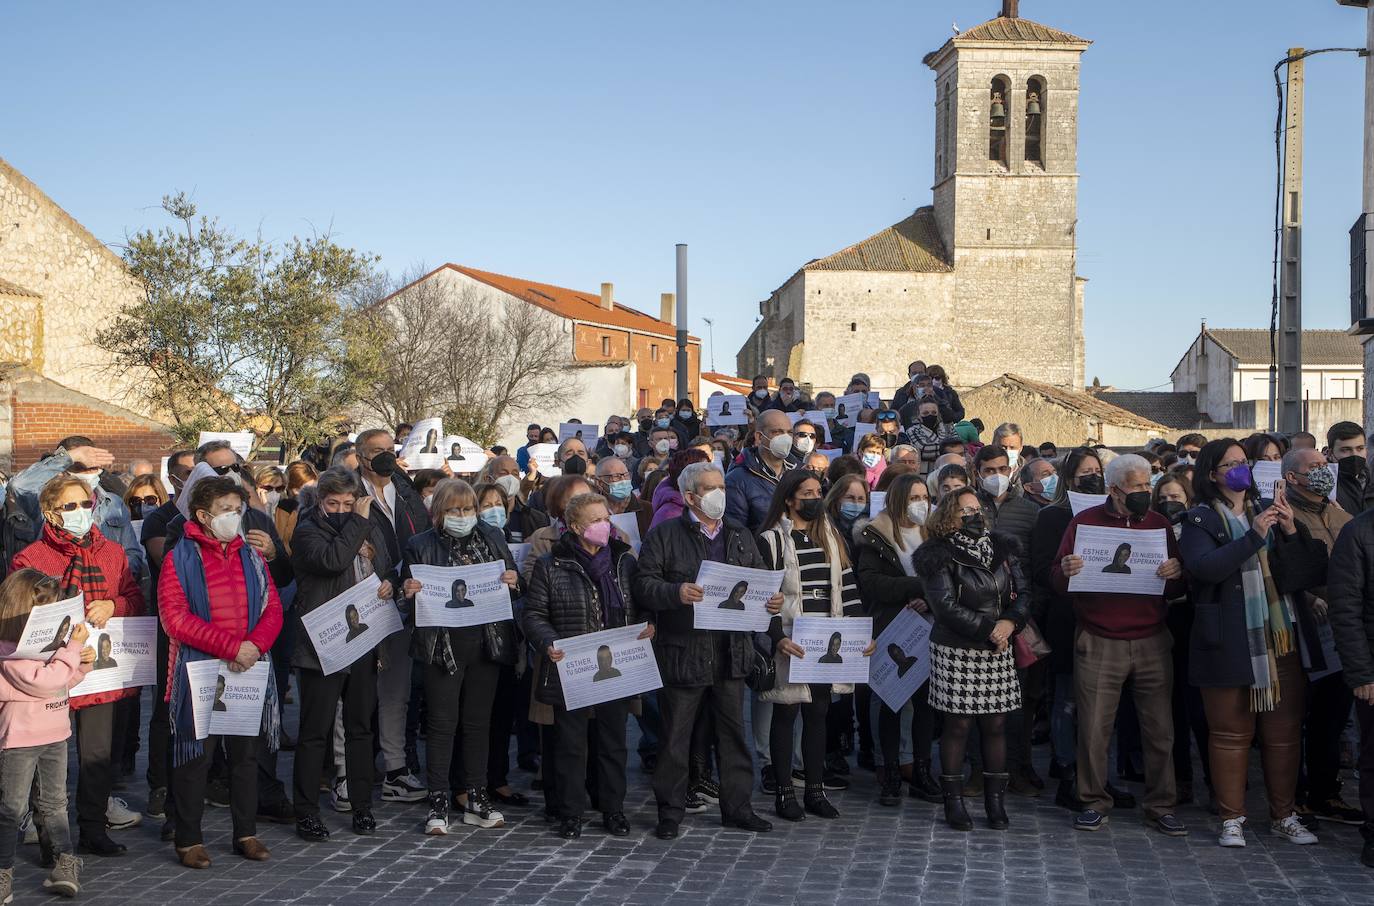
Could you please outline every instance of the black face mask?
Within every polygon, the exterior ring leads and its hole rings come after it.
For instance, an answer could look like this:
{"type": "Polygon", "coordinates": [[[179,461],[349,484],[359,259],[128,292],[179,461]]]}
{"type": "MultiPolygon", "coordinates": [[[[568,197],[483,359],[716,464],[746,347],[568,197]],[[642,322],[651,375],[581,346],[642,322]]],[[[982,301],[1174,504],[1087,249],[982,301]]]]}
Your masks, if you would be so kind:
{"type": "Polygon", "coordinates": [[[388,477],[394,474],[397,462],[395,454],[389,451],[382,451],[372,457],[369,462],[369,466],[372,472],[381,477],[388,477]]]}
{"type": "Polygon", "coordinates": [[[810,498],[798,502],[797,507],[798,515],[804,520],[808,522],[812,522],[819,518],[824,512],[824,502],[822,498],[810,498]]]}
{"type": "Polygon", "coordinates": [[[1186,510],[1186,505],[1179,501],[1166,500],[1160,502],[1156,509],[1159,513],[1169,519],[1171,523],[1177,523],[1186,510]]]}
{"type": "Polygon", "coordinates": [[[650,418],[639,419],[639,432],[647,435],[653,427],[653,420],[650,418]]]}
{"type": "Polygon", "coordinates": [[[323,513],[325,521],[337,532],[342,532],[350,515],[349,511],[340,513],[323,513]]]}
{"type": "Polygon", "coordinates": [[[1099,495],[1105,493],[1105,486],[1103,477],[1099,474],[1092,474],[1083,476],[1076,480],[1076,490],[1081,493],[1099,495]]]}
{"type": "Polygon", "coordinates": [[[1144,515],[1149,512],[1151,503],[1151,493],[1147,491],[1126,493],[1125,502],[1126,511],[1131,515],[1139,517],[1144,515]]]}
{"type": "Polygon", "coordinates": [[[1364,475],[1369,471],[1365,458],[1357,454],[1352,454],[1338,459],[1338,473],[1340,477],[1353,478],[1364,475]]]}
{"type": "Polygon", "coordinates": [[[586,474],[587,468],[586,460],[580,456],[575,455],[564,461],[562,468],[563,474],[578,475],[586,474]]]}
{"type": "Polygon", "coordinates": [[[961,517],[961,527],[960,531],[964,534],[974,538],[981,537],[985,530],[985,523],[982,514],[972,514],[961,517]]]}
{"type": "Polygon", "coordinates": [[[927,415],[920,418],[921,424],[929,429],[934,430],[939,424],[939,419],[938,415],[927,415]]]}

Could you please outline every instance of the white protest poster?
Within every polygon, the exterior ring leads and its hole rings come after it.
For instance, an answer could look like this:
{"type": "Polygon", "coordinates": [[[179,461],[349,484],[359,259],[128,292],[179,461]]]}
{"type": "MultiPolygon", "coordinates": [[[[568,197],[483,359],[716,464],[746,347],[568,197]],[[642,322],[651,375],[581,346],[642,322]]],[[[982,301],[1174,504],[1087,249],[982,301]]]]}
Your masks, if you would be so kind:
{"type": "Polygon", "coordinates": [[[510,550],[514,561],[516,565],[516,571],[523,573],[525,562],[529,555],[531,547],[531,542],[522,542],[518,543],[510,543],[508,546],[510,550]]]}
{"type": "Polygon", "coordinates": [[[36,606],[30,612],[12,658],[47,660],[49,656],[62,648],[70,638],[72,628],[85,620],[84,595],[78,592],[75,596],[51,604],[36,606]]]}
{"type": "Polygon", "coordinates": [[[865,407],[866,398],[862,391],[838,397],[836,403],[836,421],[849,427],[855,427],[858,423],[858,417],[861,410],[865,407]]]}
{"type": "Polygon", "coordinates": [[[1122,529],[1106,527],[1079,525],[1076,529],[1073,554],[1084,560],[1083,569],[1069,579],[1068,591],[1155,595],[1163,594],[1166,581],[1156,575],[1157,568],[1168,558],[1166,529],[1122,529]]]}
{"type": "Polygon", "coordinates": [[[576,439],[582,441],[588,453],[594,453],[599,437],[599,425],[576,422],[568,423],[560,423],[558,433],[559,445],[570,439],[576,439]]]}
{"type": "Polygon", "coordinates": [[[325,675],[333,674],[349,666],[372,650],[387,637],[403,628],[398,610],[390,597],[378,598],[377,591],[382,582],[374,575],[369,575],[346,591],[301,616],[302,626],[308,636],[325,675]]]}
{"type": "Polygon", "coordinates": [[[860,440],[865,436],[876,432],[876,424],[860,422],[855,425],[853,430],[851,452],[858,452],[860,440]]]}
{"type": "Polygon", "coordinates": [[[766,611],[766,602],[780,590],[784,572],[739,567],[703,559],[694,583],[704,588],[704,599],[693,606],[693,628],[739,631],[766,631],[773,616],[766,611]]]}
{"type": "Polygon", "coordinates": [[[877,491],[870,491],[870,502],[869,517],[874,518],[884,509],[887,492],[877,491]]]}
{"type": "Polygon", "coordinates": [[[261,732],[267,686],[271,669],[271,658],[264,658],[242,673],[231,671],[227,662],[216,660],[192,661],[185,664],[193,698],[193,715],[197,739],[206,739],[209,735],[256,736],[261,732]]]}
{"type": "Polygon", "coordinates": [[[72,695],[84,695],[156,684],[156,645],[157,617],[140,617],[110,618],[102,628],[89,627],[90,637],[87,644],[94,648],[96,655],[91,671],[69,690],[72,695]]]}
{"type": "Polygon", "coordinates": [[[410,567],[412,577],[422,583],[423,588],[416,596],[416,625],[423,627],[463,627],[513,619],[509,587],[499,580],[506,567],[504,560],[467,566],[443,567],[415,564],[410,567]]]}
{"type": "Polygon", "coordinates": [[[485,464],[487,460],[484,449],[473,441],[459,435],[448,435],[443,442],[443,452],[447,459],[447,463],[451,471],[458,473],[473,473],[479,471],[485,464]]]}
{"type": "Polygon", "coordinates": [[[175,496],[175,489],[171,481],[168,470],[170,457],[165,456],[161,458],[160,469],[160,478],[163,487],[169,496],[175,496]]]}
{"type": "Polygon", "coordinates": [[[789,680],[794,683],[867,683],[870,671],[869,659],[862,654],[872,640],[872,619],[865,617],[848,617],[798,616],[793,623],[791,640],[806,650],[805,658],[791,658],[789,680]]]}
{"type": "MultiPolygon", "coordinates": [[[[1255,462],[1252,468],[1252,474],[1256,489],[1260,497],[1266,499],[1273,499],[1275,482],[1282,478],[1282,471],[1281,462],[1260,460],[1255,462]]],[[[1334,464],[1327,464],[1327,468],[1332,474],[1333,479],[1337,479],[1328,495],[1328,499],[1336,501],[1338,478],[1338,467],[1334,464]]]]}
{"type": "Polygon", "coordinates": [[[630,545],[635,555],[639,554],[641,546],[641,538],[637,514],[630,512],[619,514],[612,514],[610,520],[621,540],[630,545]]]}
{"type": "Polygon", "coordinates": [[[561,469],[555,465],[557,449],[558,445],[553,443],[543,443],[528,447],[530,462],[536,466],[539,474],[547,478],[561,474],[561,469]]]}
{"type": "Polygon", "coordinates": [[[836,448],[825,448],[818,451],[826,456],[829,461],[833,463],[835,459],[843,455],[845,455],[843,450],[836,448]]]}
{"type": "Polygon", "coordinates": [[[641,623],[636,625],[581,635],[558,640],[554,646],[565,654],[563,659],[556,664],[566,706],[570,711],[659,689],[663,685],[650,640],[637,638],[649,624],[641,623]]]}
{"type": "Polygon", "coordinates": [[[816,410],[809,410],[805,411],[786,413],[793,427],[804,420],[816,425],[821,440],[816,444],[832,442],[828,422],[823,412],[816,410]]]}
{"type": "Polygon", "coordinates": [[[878,391],[871,391],[868,393],[867,404],[867,408],[874,409],[879,409],[881,405],[880,395],[878,391]]]}
{"type": "Polygon", "coordinates": [[[900,712],[904,705],[928,679],[930,670],[929,647],[931,624],[925,617],[905,607],[876,639],[876,650],[870,661],[868,681],[874,692],[894,711],[900,712]]]}
{"type": "Polygon", "coordinates": [[[1076,515],[1084,510],[1103,504],[1108,499],[1106,494],[1098,495],[1081,493],[1073,491],[1067,491],[1072,514],[1076,515]]]}
{"type": "Polygon", "coordinates": [[[707,414],[706,425],[711,426],[743,425],[747,424],[746,399],[742,394],[720,394],[707,397],[707,414]]]}
{"type": "MultiPolygon", "coordinates": [[[[255,437],[253,431],[229,432],[216,432],[200,431],[198,440],[197,448],[211,441],[227,441],[233,451],[247,462],[250,458],[255,437]]],[[[164,462],[164,475],[166,466],[164,462]]]]}
{"type": "Polygon", "coordinates": [[[1312,671],[1306,646],[1299,646],[1302,652],[1304,666],[1308,671],[1308,679],[1313,682],[1338,672],[1342,671],[1343,667],[1334,640],[1334,633],[1329,622],[1323,621],[1316,624],[1317,636],[1326,665],[1324,670],[1312,671]]]}
{"type": "Polygon", "coordinates": [[[412,471],[420,469],[438,469],[449,454],[443,446],[443,427],[441,418],[431,417],[419,420],[415,423],[401,448],[397,453],[397,458],[405,461],[408,468],[412,471]]]}

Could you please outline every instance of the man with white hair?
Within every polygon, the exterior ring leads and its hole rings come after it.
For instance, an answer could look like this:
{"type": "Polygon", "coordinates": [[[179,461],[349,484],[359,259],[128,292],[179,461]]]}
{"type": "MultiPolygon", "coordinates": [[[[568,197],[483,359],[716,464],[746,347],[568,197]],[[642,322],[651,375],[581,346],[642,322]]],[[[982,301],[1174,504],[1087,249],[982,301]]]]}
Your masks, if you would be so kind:
{"type": "Polygon", "coordinates": [[[1185,593],[1182,567],[1168,518],[1151,509],[1150,463],[1135,453],[1116,457],[1106,468],[1107,501],[1081,512],[1072,519],[1062,541],[1051,574],[1055,591],[1072,599],[1079,629],[1074,648],[1074,671],[1078,724],[1077,761],[1077,794],[1085,808],[1074,820],[1074,828],[1093,832],[1105,826],[1114,800],[1107,791],[1108,748],[1123,687],[1131,682],[1145,749],[1146,792],[1144,806],[1148,824],[1167,836],[1186,836],[1187,828],[1174,814],[1177,793],[1172,759],[1173,729],[1171,698],[1173,678],[1172,641],[1166,627],[1167,600],[1185,593]],[[1168,556],[1154,571],[1167,582],[1163,594],[1119,593],[1102,591],[1069,593],[1069,579],[1084,569],[1084,560],[1074,552],[1078,527],[1089,526],[1155,533],[1166,542],[1168,556]]]}

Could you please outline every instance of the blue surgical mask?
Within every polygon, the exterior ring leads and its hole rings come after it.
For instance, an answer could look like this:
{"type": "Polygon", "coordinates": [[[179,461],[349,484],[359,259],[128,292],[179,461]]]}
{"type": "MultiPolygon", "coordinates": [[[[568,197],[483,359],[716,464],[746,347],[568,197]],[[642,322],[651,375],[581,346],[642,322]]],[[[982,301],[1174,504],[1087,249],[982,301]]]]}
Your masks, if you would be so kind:
{"type": "Polygon", "coordinates": [[[867,509],[866,505],[862,503],[853,501],[842,501],[840,505],[840,514],[846,519],[854,520],[865,513],[867,509]]]}
{"type": "Polygon", "coordinates": [[[632,492],[632,483],[630,479],[626,479],[608,483],[609,496],[613,499],[618,501],[628,499],[632,492]]]}
{"type": "Polygon", "coordinates": [[[862,455],[862,461],[866,468],[874,468],[882,458],[881,454],[877,452],[867,452],[862,455]]]}
{"type": "Polygon", "coordinates": [[[1046,500],[1053,499],[1058,483],[1058,476],[1055,472],[1041,480],[1042,491],[1042,495],[1046,500]]]}
{"type": "Polygon", "coordinates": [[[657,419],[655,423],[656,427],[661,428],[668,428],[670,425],[670,419],[665,417],[657,419]]]}
{"type": "Polygon", "coordinates": [[[480,516],[481,521],[498,529],[504,529],[507,521],[507,514],[505,508],[501,506],[492,506],[481,511],[480,516]]]}
{"type": "Polygon", "coordinates": [[[89,532],[93,523],[93,510],[86,508],[78,508],[71,511],[61,511],[61,517],[64,529],[77,538],[84,538],[89,532]]]}
{"type": "Polygon", "coordinates": [[[446,516],[444,520],[444,531],[454,537],[461,538],[469,536],[475,528],[478,521],[477,516],[461,516],[452,514],[446,516]]]}

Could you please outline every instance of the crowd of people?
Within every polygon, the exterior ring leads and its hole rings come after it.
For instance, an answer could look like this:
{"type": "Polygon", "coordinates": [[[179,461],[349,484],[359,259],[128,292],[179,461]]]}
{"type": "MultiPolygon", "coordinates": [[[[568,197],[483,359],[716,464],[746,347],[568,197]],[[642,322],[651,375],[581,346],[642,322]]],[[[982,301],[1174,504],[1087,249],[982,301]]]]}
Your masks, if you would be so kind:
{"type": "MultiPolygon", "coordinates": [[[[117,832],[152,818],[187,869],[212,865],[202,826],[205,806],[230,809],[233,853],[253,861],[270,859],[258,822],[289,823],[305,842],[330,838],[322,801],[364,835],[376,833],[374,809],[425,803],[417,834],[446,835],[457,824],[490,829],[538,805],[512,779],[528,771],[553,834],[577,839],[591,810],[607,834],[625,837],[630,718],[638,725],[638,769],[651,777],[658,839],[677,838],[687,816],[716,809],[724,826],[762,833],[774,826],[754,808],[757,789],[785,822],[839,817],[829,794],[858,785],[895,810],[908,798],[939,806],[950,829],[974,830],[967,799],[982,798],[982,824],[999,831],[1015,821],[1014,796],[1052,795],[1076,830],[1098,831],[1122,811],[1139,808],[1148,827],[1174,838],[1190,833],[1178,807],[1195,803],[1216,816],[1219,845],[1245,847],[1251,748],[1257,746],[1270,834],[1293,844],[1314,844],[1323,823],[1362,826],[1364,864],[1374,867],[1374,781],[1361,785],[1358,807],[1342,799],[1342,771],[1374,772],[1374,498],[1363,426],[1334,424],[1320,450],[1312,434],[1158,438],[1136,451],[1030,442],[1016,423],[987,426],[969,417],[943,369],[917,361],[891,402],[865,402],[855,421],[837,407],[837,394],[754,378],[744,426],[713,426],[691,398],[608,419],[592,447],[576,436],[558,443],[551,475],[531,449],[557,440],[551,428],[531,424],[521,449],[491,448],[479,470],[413,469],[397,458],[411,426],[368,429],[310,449],[290,464],[250,464],[219,439],[168,456],[165,485],[153,460],[117,465],[95,437],[70,436],[7,481],[0,544],[7,576],[0,588],[0,903],[9,902],[18,846],[35,841],[50,891],[77,894],[83,855],[114,858],[127,851],[117,832]],[[798,618],[871,616],[873,640],[908,610],[929,621],[928,681],[896,707],[868,687],[793,681],[798,618]],[[644,694],[569,710],[556,669],[570,637],[645,624],[663,686],[644,694]],[[515,618],[459,628],[416,625],[417,567],[450,567],[494,563],[515,618]],[[345,669],[326,672],[302,619],[365,580],[403,625],[345,669]],[[198,734],[188,675],[199,660],[242,673],[271,658],[258,735],[198,734]],[[707,599],[696,579],[705,561],[782,573],[764,632],[696,629],[692,610],[707,599]],[[67,693],[108,652],[90,640],[112,617],[157,616],[157,686],[85,695],[67,693]],[[1166,539],[1146,591],[1075,583],[1086,566],[1079,534],[1122,539],[1102,573],[1131,573],[1132,531],[1166,539]],[[38,658],[13,657],[31,611],[81,592],[86,620],[38,658]],[[67,751],[75,738],[76,834],[69,829],[67,751]],[[1260,494],[1255,465],[1282,476],[1260,494]],[[300,704],[294,738],[283,720],[288,701],[300,704]],[[1048,778],[1033,763],[1036,746],[1049,746],[1048,778]],[[120,795],[146,782],[141,812],[120,795]],[[289,779],[277,769],[281,749],[295,751],[289,779]],[[134,777],[138,750],[146,748],[146,777],[134,777]]],[[[868,376],[855,374],[844,394],[869,394],[868,376]]],[[[919,658],[886,651],[904,675],[919,658]]],[[[366,630],[353,610],[349,640],[366,630]]]]}

